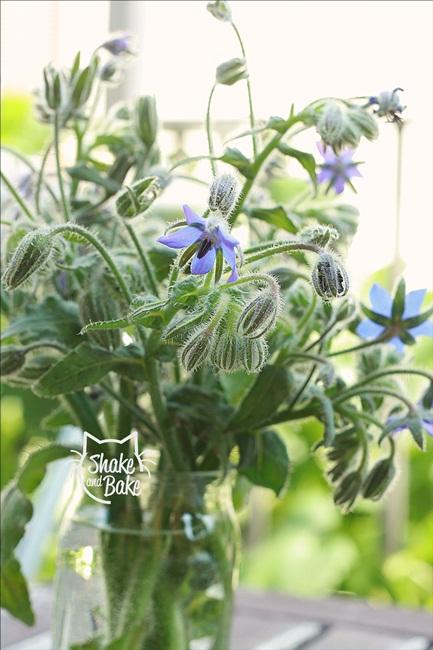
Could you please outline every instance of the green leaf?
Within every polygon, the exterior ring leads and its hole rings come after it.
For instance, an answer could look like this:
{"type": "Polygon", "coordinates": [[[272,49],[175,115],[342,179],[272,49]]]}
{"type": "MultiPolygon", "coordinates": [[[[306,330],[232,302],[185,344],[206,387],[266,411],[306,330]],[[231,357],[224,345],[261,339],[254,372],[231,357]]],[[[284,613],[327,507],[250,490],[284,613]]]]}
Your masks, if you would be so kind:
{"type": "Polygon", "coordinates": [[[286,484],[288,479],[290,464],[286,446],[276,432],[270,430],[261,432],[254,436],[243,434],[236,436],[236,440],[239,446],[240,452],[240,474],[246,476],[253,484],[272,489],[278,497],[286,484]]]}
{"type": "Polygon", "coordinates": [[[87,343],[82,343],[66,355],[48,370],[32,388],[41,397],[52,397],[58,395],[77,391],[87,386],[97,383],[115,366],[116,356],[112,353],[103,348],[92,346],[87,343]]]}
{"type": "Polygon", "coordinates": [[[50,444],[32,453],[18,472],[15,479],[18,487],[24,494],[29,495],[38,487],[45,475],[48,463],[70,456],[71,452],[68,448],[55,444],[50,444]]]}
{"type": "Polygon", "coordinates": [[[76,180],[89,182],[102,187],[107,190],[108,193],[113,194],[117,192],[121,188],[121,184],[111,178],[101,175],[96,169],[83,165],[78,165],[76,166],[66,168],[66,170],[71,177],[76,180]]]}
{"type": "Polygon", "coordinates": [[[33,507],[29,499],[18,486],[16,481],[12,481],[2,492],[1,499],[1,526],[0,537],[1,541],[0,560],[1,565],[7,563],[12,556],[15,548],[23,536],[25,531],[25,526],[31,518],[33,511],[33,507]]]}
{"type": "Polygon", "coordinates": [[[20,565],[17,559],[12,556],[1,569],[1,596],[0,601],[1,607],[5,609],[13,616],[29,626],[34,625],[35,619],[34,614],[31,607],[29,595],[25,579],[21,571],[20,565]]]}
{"type": "Polygon", "coordinates": [[[234,416],[228,425],[228,430],[245,430],[249,428],[256,429],[272,415],[274,414],[282,402],[287,398],[289,391],[289,378],[288,371],[283,366],[265,366],[256,379],[253,385],[242,401],[234,416]]]}
{"type": "Polygon", "coordinates": [[[297,160],[305,170],[307,172],[315,187],[317,186],[316,168],[316,164],[315,159],[313,155],[293,148],[284,143],[280,143],[278,149],[284,154],[297,160]]]}
{"type": "Polygon", "coordinates": [[[40,340],[55,340],[64,344],[69,347],[76,345],[82,340],[79,336],[81,326],[79,318],[77,305],[71,302],[62,300],[59,296],[48,296],[44,301],[37,305],[30,305],[25,314],[16,317],[2,333],[1,340],[3,341],[16,336],[22,344],[40,340]]]}
{"type": "Polygon", "coordinates": [[[244,210],[248,216],[257,219],[259,219],[277,228],[293,233],[297,233],[299,229],[299,221],[294,213],[290,216],[282,206],[277,206],[272,208],[266,208],[256,207],[244,210]]]}
{"type": "Polygon", "coordinates": [[[236,168],[247,178],[252,178],[254,175],[253,166],[250,160],[236,148],[227,148],[224,153],[220,158],[221,161],[231,165],[236,168]]]}
{"type": "Polygon", "coordinates": [[[393,320],[399,319],[402,317],[405,307],[405,296],[406,292],[405,285],[405,280],[401,279],[398,285],[393,299],[391,315],[393,320]]]}

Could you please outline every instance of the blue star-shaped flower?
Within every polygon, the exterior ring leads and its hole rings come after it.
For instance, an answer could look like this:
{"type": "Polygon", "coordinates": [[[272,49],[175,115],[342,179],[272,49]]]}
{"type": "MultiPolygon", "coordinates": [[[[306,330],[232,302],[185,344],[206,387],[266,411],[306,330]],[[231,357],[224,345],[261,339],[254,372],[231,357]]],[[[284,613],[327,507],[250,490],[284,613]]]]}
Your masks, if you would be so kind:
{"type": "Polygon", "coordinates": [[[171,232],[159,238],[158,242],[174,249],[181,249],[196,244],[196,250],[192,258],[190,270],[192,274],[200,275],[208,273],[213,267],[216,260],[217,252],[221,251],[232,272],[227,282],[233,282],[239,277],[236,264],[236,249],[239,245],[239,241],[228,232],[228,226],[226,221],[217,215],[213,215],[206,219],[198,215],[188,206],[184,204],[183,209],[187,225],[171,232]]]}
{"type": "Polygon", "coordinates": [[[374,284],[370,291],[371,310],[364,308],[369,318],[362,320],[356,330],[358,335],[366,339],[374,339],[381,337],[393,344],[399,353],[403,353],[405,344],[413,343],[418,336],[433,336],[433,322],[427,320],[431,310],[420,315],[420,310],[426,293],[425,289],[412,291],[405,296],[403,286],[404,306],[401,315],[395,312],[394,305],[397,298],[392,299],[391,294],[378,284],[374,284]]]}

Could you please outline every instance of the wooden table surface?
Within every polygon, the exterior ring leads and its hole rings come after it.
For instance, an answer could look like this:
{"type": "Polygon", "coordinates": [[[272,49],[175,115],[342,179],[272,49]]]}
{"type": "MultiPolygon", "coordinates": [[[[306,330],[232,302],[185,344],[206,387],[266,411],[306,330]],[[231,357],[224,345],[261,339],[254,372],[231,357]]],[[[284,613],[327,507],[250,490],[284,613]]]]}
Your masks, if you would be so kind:
{"type": "MultiPolygon", "coordinates": [[[[234,625],[230,650],[321,650],[433,650],[433,614],[416,610],[405,610],[393,607],[374,606],[349,598],[332,598],[321,600],[295,598],[273,593],[262,593],[240,589],[237,595],[234,625]]],[[[28,628],[2,612],[2,650],[58,650],[51,647],[49,630],[51,614],[52,591],[45,587],[34,590],[33,599],[38,622],[34,628],[28,628]]],[[[201,647],[197,644],[196,650],[206,650],[206,646],[201,647]]]]}

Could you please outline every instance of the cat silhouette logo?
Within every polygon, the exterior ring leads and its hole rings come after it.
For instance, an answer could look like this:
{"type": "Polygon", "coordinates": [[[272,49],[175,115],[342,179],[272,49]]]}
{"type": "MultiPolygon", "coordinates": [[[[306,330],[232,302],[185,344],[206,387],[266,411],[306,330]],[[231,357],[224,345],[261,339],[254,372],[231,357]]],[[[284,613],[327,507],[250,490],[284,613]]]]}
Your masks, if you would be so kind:
{"type": "Polygon", "coordinates": [[[79,474],[83,489],[90,498],[102,504],[111,504],[111,498],[114,494],[140,496],[142,484],[140,478],[135,477],[137,473],[146,474],[150,477],[150,471],[146,464],[155,464],[154,461],[144,458],[145,452],[139,453],[137,432],[136,431],[121,439],[100,439],[87,432],[84,432],[82,453],[75,450],[70,450],[79,456],[77,462],[80,468],[79,474]]]}

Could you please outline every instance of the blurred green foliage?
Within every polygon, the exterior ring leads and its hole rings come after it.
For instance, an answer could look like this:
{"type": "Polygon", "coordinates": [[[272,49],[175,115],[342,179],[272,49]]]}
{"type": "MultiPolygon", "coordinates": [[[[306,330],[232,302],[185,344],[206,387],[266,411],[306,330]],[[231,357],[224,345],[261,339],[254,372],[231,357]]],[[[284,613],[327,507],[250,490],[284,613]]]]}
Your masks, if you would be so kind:
{"type": "Polygon", "coordinates": [[[48,142],[50,135],[50,128],[37,122],[33,114],[33,99],[30,95],[19,93],[13,93],[9,91],[2,96],[1,101],[1,141],[3,146],[13,146],[13,148],[22,153],[31,154],[38,153],[48,142]]]}

